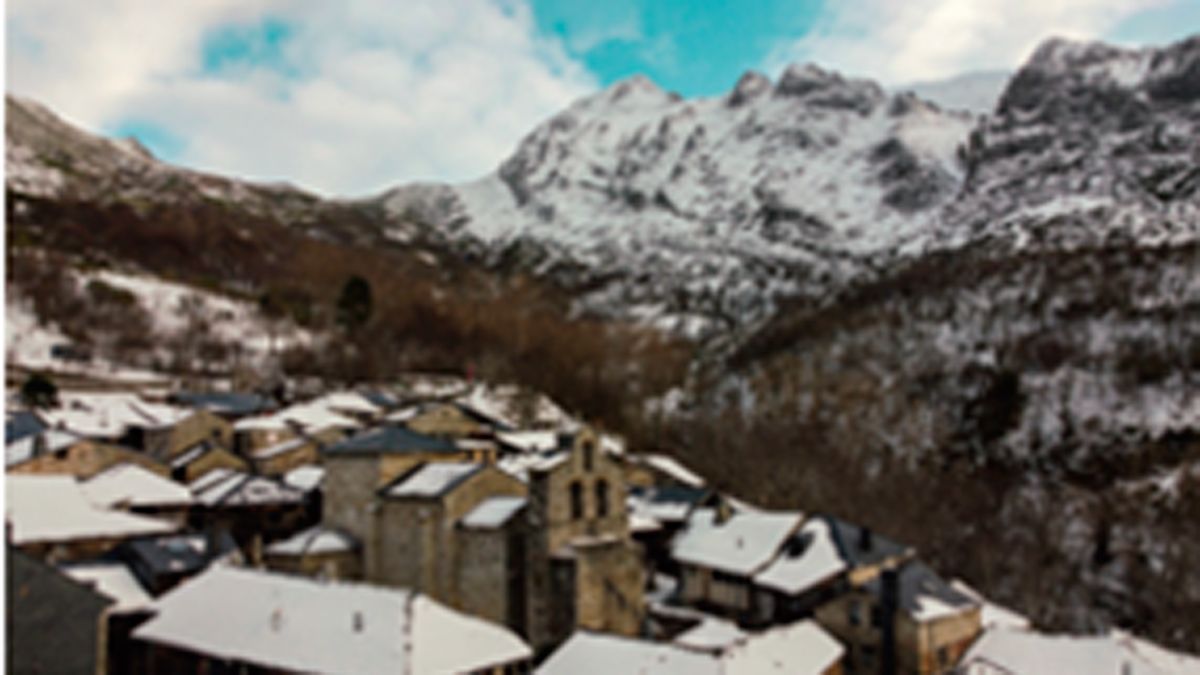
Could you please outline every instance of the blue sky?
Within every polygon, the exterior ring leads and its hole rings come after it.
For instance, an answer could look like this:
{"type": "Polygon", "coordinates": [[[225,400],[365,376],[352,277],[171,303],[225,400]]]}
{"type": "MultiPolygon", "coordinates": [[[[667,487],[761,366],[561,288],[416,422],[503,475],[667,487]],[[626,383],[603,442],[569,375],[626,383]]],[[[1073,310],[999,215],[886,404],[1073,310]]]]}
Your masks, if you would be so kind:
{"type": "Polygon", "coordinates": [[[580,2],[576,0],[534,0],[532,6],[538,30],[561,39],[570,54],[580,60],[604,85],[638,73],[686,96],[711,96],[729,90],[744,71],[761,67],[776,47],[805,34],[822,13],[822,0],[765,0],[757,2],[714,0],[705,3],[686,0],[612,0],[605,2],[580,2]]]}
{"type": "Polygon", "coordinates": [[[1200,31],[1200,0],[603,0],[341,0],[11,0],[7,5],[7,90],[39,100],[74,123],[103,134],[135,136],[161,158],[187,166],[262,180],[289,181],[326,194],[366,195],[403,182],[430,180],[462,181],[485,174],[502,161],[529,130],[576,99],[633,74],[645,74],[661,86],[688,96],[712,96],[728,91],[743,72],[756,69],[774,76],[788,63],[807,61],[890,85],[941,79],[972,71],[1014,70],[1040,41],[1052,35],[1114,41],[1127,45],[1162,44],[1200,31]]]}

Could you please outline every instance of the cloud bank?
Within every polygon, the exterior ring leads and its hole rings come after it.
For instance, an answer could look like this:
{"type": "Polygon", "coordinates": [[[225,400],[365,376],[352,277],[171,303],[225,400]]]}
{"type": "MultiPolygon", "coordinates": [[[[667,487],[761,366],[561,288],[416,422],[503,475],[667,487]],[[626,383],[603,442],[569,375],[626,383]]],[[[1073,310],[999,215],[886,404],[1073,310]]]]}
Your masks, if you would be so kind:
{"type": "Polygon", "coordinates": [[[538,35],[524,3],[483,0],[446,0],[397,4],[386,0],[357,0],[353,2],[250,0],[13,0],[8,7],[8,90],[43,101],[70,120],[94,130],[140,129],[180,139],[171,160],[188,166],[266,180],[288,180],[328,194],[365,194],[402,182],[424,179],[465,180],[491,171],[531,126],[598,86],[590,74],[566,56],[559,43],[538,35]]]}
{"type": "Polygon", "coordinates": [[[1042,40],[1052,35],[1080,39],[1093,39],[1109,34],[1124,21],[1139,13],[1175,4],[1170,0],[1005,0],[998,2],[974,0],[864,0],[828,4],[829,10],[810,33],[776,50],[768,59],[768,68],[776,72],[788,63],[813,61],[853,74],[870,77],[891,84],[942,79],[965,72],[1016,68],[1042,40]]]}

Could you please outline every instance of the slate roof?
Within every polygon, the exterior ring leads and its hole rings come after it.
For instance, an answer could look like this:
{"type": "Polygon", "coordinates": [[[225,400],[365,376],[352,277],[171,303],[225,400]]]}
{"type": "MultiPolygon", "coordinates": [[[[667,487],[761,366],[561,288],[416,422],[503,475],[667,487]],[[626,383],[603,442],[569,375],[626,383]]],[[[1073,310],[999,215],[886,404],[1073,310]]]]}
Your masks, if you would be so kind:
{"type": "Polygon", "coordinates": [[[207,410],[214,413],[239,416],[252,415],[272,408],[275,404],[270,399],[259,394],[246,392],[189,392],[185,391],[176,393],[172,398],[180,404],[199,409],[207,410]]]}
{"type": "MultiPolygon", "coordinates": [[[[899,608],[917,620],[929,620],[958,613],[972,607],[979,605],[978,601],[948,583],[922,562],[914,560],[902,566],[898,575],[899,591],[899,608]]],[[[869,581],[865,586],[872,594],[879,595],[882,589],[882,574],[869,581]]]]}
{"type": "MultiPolygon", "coordinates": [[[[121,546],[120,556],[130,563],[132,570],[140,575],[188,575],[202,570],[213,560],[236,550],[237,546],[230,534],[223,531],[215,536],[215,544],[207,534],[184,534],[146,538],[129,541],[121,546]]],[[[143,577],[142,582],[153,587],[152,579],[143,577]]]]}
{"type": "Polygon", "coordinates": [[[46,429],[46,425],[32,412],[22,410],[6,414],[5,437],[5,443],[10,444],[46,429]]]}
{"type": "Polygon", "coordinates": [[[910,548],[869,530],[868,535],[869,542],[864,542],[863,527],[829,516],[821,516],[828,524],[832,538],[842,559],[852,568],[877,565],[889,559],[912,553],[910,548]],[[866,547],[863,543],[870,543],[866,547]]]}
{"type": "Polygon", "coordinates": [[[441,453],[453,453],[459,450],[450,440],[426,435],[399,426],[387,425],[359,433],[345,440],[327,447],[324,452],[328,454],[373,454],[418,452],[441,453]]]}
{"type": "Polygon", "coordinates": [[[102,611],[113,602],[97,590],[80,583],[10,545],[6,548],[7,564],[7,588],[6,673],[97,673],[97,627],[102,611]]]}

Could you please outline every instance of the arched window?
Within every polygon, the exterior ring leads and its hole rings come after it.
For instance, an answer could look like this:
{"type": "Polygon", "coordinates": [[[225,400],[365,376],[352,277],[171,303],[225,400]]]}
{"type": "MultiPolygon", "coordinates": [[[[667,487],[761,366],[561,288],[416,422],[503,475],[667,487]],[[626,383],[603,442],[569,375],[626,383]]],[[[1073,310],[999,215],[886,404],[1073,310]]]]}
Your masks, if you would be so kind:
{"type": "Polygon", "coordinates": [[[594,444],[591,440],[583,441],[582,447],[583,457],[583,467],[584,471],[591,472],[594,467],[594,444]]]}
{"type": "Polygon", "coordinates": [[[572,518],[577,520],[584,518],[583,489],[583,485],[577,481],[570,484],[571,506],[572,518]]]}
{"type": "Polygon", "coordinates": [[[605,480],[601,479],[595,484],[596,514],[597,517],[602,518],[608,516],[608,502],[609,498],[608,491],[608,485],[605,480]]]}

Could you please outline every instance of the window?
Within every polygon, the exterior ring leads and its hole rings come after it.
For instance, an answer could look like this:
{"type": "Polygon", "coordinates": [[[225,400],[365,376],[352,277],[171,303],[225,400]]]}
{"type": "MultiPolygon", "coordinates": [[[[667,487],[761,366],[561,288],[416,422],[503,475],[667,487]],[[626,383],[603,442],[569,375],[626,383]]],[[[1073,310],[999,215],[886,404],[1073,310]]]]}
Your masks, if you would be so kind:
{"type": "Polygon", "coordinates": [[[594,444],[591,440],[587,440],[582,443],[583,459],[583,470],[589,472],[594,469],[594,444]]]}
{"type": "Polygon", "coordinates": [[[938,648],[937,653],[937,657],[939,666],[944,668],[949,666],[951,662],[950,653],[948,647],[943,646],[938,648]]]}
{"type": "Polygon", "coordinates": [[[583,492],[582,484],[577,481],[571,484],[570,489],[572,518],[577,520],[584,517],[583,492]]]}
{"type": "Polygon", "coordinates": [[[600,518],[608,517],[608,485],[605,480],[601,479],[595,484],[596,516],[600,518]]]}
{"type": "Polygon", "coordinates": [[[851,600],[848,605],[848,620],[850,625],[857,626],[861,624],[861,611],[859,603],[857,600],[851,600]]]}

